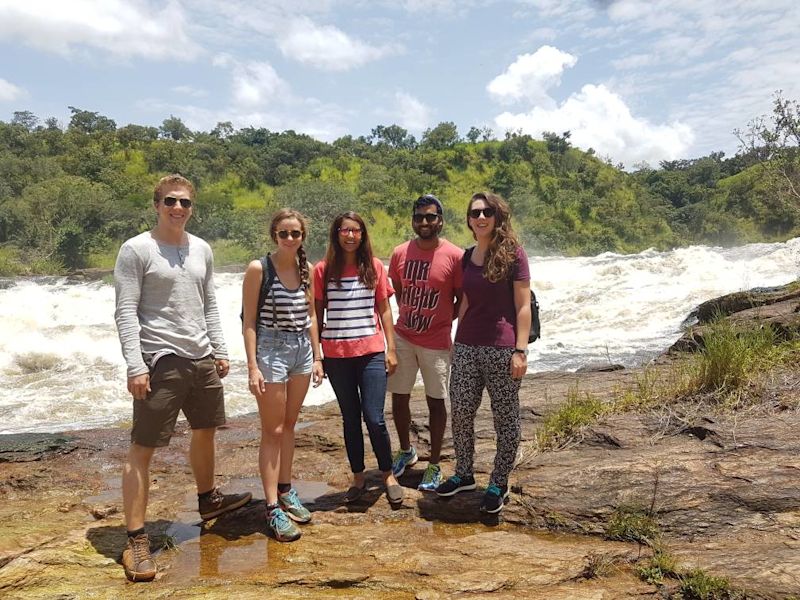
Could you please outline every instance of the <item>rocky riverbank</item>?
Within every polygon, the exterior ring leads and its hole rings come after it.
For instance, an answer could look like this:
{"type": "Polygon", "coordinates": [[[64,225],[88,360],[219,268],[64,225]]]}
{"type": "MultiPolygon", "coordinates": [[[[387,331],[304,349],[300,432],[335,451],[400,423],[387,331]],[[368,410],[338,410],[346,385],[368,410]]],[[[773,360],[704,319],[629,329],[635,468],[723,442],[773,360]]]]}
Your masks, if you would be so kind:
{"type": "MultiPolygon", "coordinates": [[[[654,546],[675,560],[681,574],[699,568],[707,578],[725,578],[729,584],[716,597],[786,598],[800,595],[800,373],[786,365],[771,373],[761,401],[743,410],[721,411],[704,404],[677,404],[653,409],[606,413],[557,451],[539,451],[536,436],[544,420],[570,398],[587,394],[605,404],[643,383],[643,370],[539,374],[525,378],[522,389],[523,441],[519,465],[512,476],[511,501],[499,518],[488,519],[479,513],[480,491],[445,500],[416,491],[428,445],[425,397],[416,392],[412,400],[413,428],[423,461],[400,479],[407,488],[403,506],[394,510],[387,502],[372,461],[369,493],[355,507],[343,504],[348,474],[336,405],[304,408],[296,436],[295,483],[315,517],[298,542],[282,545],[264,536],[263,498],[257,473],[258,421],[254,415],[235,419],[219,432],[217,473],[227,490],[252,490],[256,499],[240,511],[200,526],[187,456],[188,433],[181,428],[169,448],[155,454],[148,529],[159,550],[160,575],[152,584],[128,584],[117,561],[125,539],[118,474],[128,443],[125,429],[84,430],[63,435],[0,436],[0,594],[5,598],[251,597],[436,598],[661,598],[678,593],[682,580],[673,576],[650,584],[638,574],[649,565],[654,546]]],[[[717,302],[733,320],[768,321],[792,337],[800,324],[800,295],[792,288],[749,295],[744,303],[717,302]]],[[[487,401],[476,422],[478,484],[486,484],[493,456],[494,434],[487,401]]],[[[690,350],[702,345],[702,324],[676,347],[690,350]]],[[[450,474],[454,465],[448,429],[443,467],[450,474]]],[[[680,357],[671,351],[653,368],[666,370],[680,357]]]]}

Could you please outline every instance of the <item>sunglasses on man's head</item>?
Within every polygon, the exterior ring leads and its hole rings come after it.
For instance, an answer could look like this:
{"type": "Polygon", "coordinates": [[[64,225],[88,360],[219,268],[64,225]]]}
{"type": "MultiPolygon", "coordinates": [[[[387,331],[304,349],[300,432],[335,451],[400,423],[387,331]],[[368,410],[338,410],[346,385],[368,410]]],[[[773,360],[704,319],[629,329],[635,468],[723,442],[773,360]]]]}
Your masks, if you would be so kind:
{"type": "Polygon", "coordinates": [[[469,210],[469,216],[474,219],[480,218],[481,214],[486,218],[490,218],[494,216],[496,212],[496,208],[489,206],[483,208],[475,208],[469,210]]]}
{"type": "Polygon", "coordinates": [[[189,198],[178,198],[170,196],[166,196],[163,200],[164,205],[168,207],[172,207],[178,202],[180,202],[181,207],[187,209],[192,207],[192,200],[189,198]]]}
{"type": "Polygon", "coordinates": [[[278,230],[277,235],[282,239],[286,239],[290,237],[293,239],[299,239],[303,236],[302,231],[298,230],[278,230]]]}
{"type": "Polygon", "coordinates": [[[414,223],[420,224],[424,221],[429,224],[432,224],[438,220],[439,216],[438,214],[432,213],[423,214],[415,213],[412,217],[414,223]]]}

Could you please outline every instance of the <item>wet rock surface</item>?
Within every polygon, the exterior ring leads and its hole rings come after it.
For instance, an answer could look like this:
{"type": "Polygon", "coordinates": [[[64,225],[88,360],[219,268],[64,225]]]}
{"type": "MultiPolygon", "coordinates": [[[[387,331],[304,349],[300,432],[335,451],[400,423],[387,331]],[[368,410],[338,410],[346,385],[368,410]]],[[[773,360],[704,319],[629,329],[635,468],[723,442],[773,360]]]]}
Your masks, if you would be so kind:
{"type": "MultiPolygon", "coordinates": [[[[299,541],[283,545],[265,536],[264,503],[257,468],[259,429],[256,415],[235,419],[218,433],[217,478],[226,490],[254,492],[254,501],[238,511],[202,525],[198,516],[193,480],[186,455],[190,433],[181,426],[171,445],[154,456],[147,528],[161,571],[151,584],[128,584],[118,560],[125,541],[119,474],[128,444],[128,432],[119,428],[69,433],[68,452],[50,451],[46,438],[30,447],[34,461],[0,463],[0,596],[7,598],[234,598],[451,598],[538,598],[571,599],[664,598],[675,591],[674,579],[663,589],[639,580],[634,570],[651,554],[649,548],[635,542],[606,540],[609,523],[624,509],[651,513],[661,532],[661,543],[686,568],[698,568],[728,581],[754,599],[800,596],[800,378],[790,369],[776,375],[770,400],[751,410],[729,414],[669,409],[644,413],[609,414],[591,426],[568,448],[553,452],[529,452],[538,427],[576,389],[607,401],[636,384],[639,369],[610,372],[544,373],[527,377],[522,386],[523,439],[519,465],[511,476],[512,498],[499,518],[480,514],[481,491],[462,493],[448,500],[417,491],[429,449],[426,402],[418,389],[412,397],[412,436],[422,459],[401,478],[406,498],[399,509],[389,506],[373,457],[368,453],[368,493],[354,505],[343,504],[349,478],[336,404],[304,408],[296,435],[295,484],[314,515],[299,541]]],[[[492,417],[486,398],[476,420],[476,476],[479,486],[486,485],[495,451],[492,417]]],[[[453,471],[452,442],[448,428],[442,465],[446,475],[453,471]]]]}

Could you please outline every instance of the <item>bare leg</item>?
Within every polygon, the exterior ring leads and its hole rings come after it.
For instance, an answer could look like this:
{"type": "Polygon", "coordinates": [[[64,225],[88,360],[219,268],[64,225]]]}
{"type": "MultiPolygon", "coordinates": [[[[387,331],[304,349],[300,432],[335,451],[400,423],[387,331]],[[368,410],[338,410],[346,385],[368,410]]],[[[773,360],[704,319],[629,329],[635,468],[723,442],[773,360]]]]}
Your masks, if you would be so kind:
{"type": "Polygon", "coordinates": [[[215,436],[216,428],[212,427],[213,428],[193,429],[191,438],[190,449],[190,461],[197,488],[198,493],[204,493],[212,490],[214,486],[215,470],[215,436]]]}
{"type": "Polygon", "coordinates": [[[281,452],[287,408],[286,403],[286,383],[267,383],[265,392],[258,400],[259,412],[261,424],[261,437],[259,455],[259,467],[266,500],[267,504],[276,504],[278,500],[277,488],[281,465],[281,452]]]}
{"type": "Polygon", "coordinates": [[[392,393],[392,413],[399,440],[400,449],[408,450],[411,446],[410,437],[411,413],[410,412],[410,394],[400,394],[392,393]]]}
{"type": "Polygon", "coordinates": [[[426,396],[427,403],[429,411],[429,420],[430,442],[431,446],[429,463],[438,464],[440,459],[442,444],[446,426],[447,418],[447,411],[444,399],[437,399],[426,396]]]}
{"type": "Polygon", "coordinates": [[[127,531],[134,531],[144,526],[149,494],[149,467],[155,448],[142,446],[132,443],[129,449],[128,456],[123,468],[122,483],[123,502],[127,531]]]}
{"type": "Polygon", "coordinates": [[[290,378],[286,385],[286,404],[280,450],[280,469],[278,482],[291,483],[292,477],[292,467],[295,441],[294,432],[296,422],[310,383],[310,375],[301,375],[290,378]]]}

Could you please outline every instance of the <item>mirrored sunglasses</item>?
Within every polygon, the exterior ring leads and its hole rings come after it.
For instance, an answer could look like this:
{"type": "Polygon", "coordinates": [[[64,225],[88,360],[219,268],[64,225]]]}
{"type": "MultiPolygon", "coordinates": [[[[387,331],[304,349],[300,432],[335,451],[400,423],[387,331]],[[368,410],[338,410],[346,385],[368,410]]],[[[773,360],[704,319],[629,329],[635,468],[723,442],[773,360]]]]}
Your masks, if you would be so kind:
{"type": "Polygon", "coordinates": [[[303,236],[302,231],[298,230],[279,230],[277,233],[278,237],[282,239],[286,239],[290,237],[293,239],[299,239],[303,236]]]}

